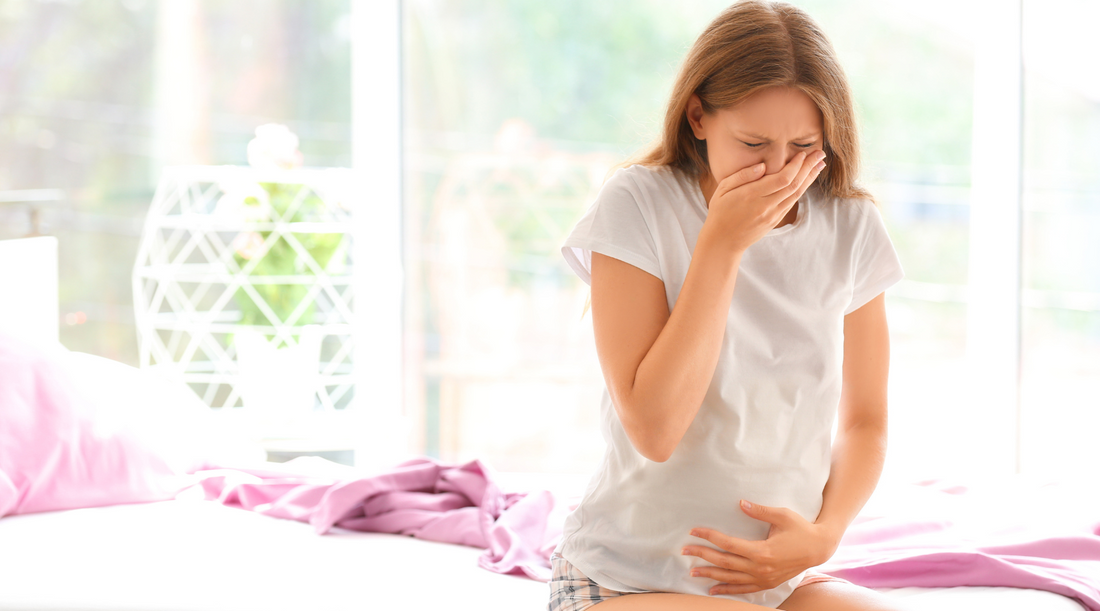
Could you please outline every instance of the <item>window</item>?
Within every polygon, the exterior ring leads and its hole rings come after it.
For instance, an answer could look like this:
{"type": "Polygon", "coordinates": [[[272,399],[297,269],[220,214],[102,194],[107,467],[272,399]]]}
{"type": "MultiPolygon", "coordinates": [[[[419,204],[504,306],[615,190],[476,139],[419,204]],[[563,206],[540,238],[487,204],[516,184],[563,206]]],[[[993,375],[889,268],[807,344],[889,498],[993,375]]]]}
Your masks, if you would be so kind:
{"type": "Polygon", "coordinates": [[[1023,25],[1024,88],[1023,105],[1023,254],[1021,416],[1021,463],[1026,472],[1084,472],[1092,463],[1094,443],[1088,433],[1100,429],[1100,243],[1096,238],[1100,225],[1100,174],[1093,149],[1100,132],[1100,82],[1091,76],[1100,60],[1100,51],[1083,36],[1086,25],[1100,19],[1100,6],[1094,3],[1063,1],[1052,3],[1024,2],[1023,25]]]}
{"type": "MultiPolygon", "coordinates": [[[[398,120],[370,116],[368,102],[401,99],[402,217],[366,225],[391,237],[400,221],[404,262],[403,409],[410,426],[409,450],[454,462],[480,458],[502,471],[590,473],[604,454],[598,411],[603,387],[589,315],[581,316],[589,288],[567,268],[557,247],[613,168],[656,136],[677,66],[699,31],[729,2],[725,0],[645,1],[392,0],[400,9],[400,89],[355,66],[373,58],[352,43],[376,40],[352,14],[353,0],[38,2],[23,0],[0,4],[0,239],[39,231],[60,237],[61,341],[71,348],[137,364],[131,274],[143,220],[165,164],[245,164],[246,144],[261,123],[285,123],[298,135],[307,167],[353,166],[353,145],[369,152],[373,143],[355,130],[398,120]]],[[[1058,0],[1054,9],[1030,0],[982,8],[973,1],[796,1],[823,25],[849,74],[861,120],[865,181],[879,203],[908,276],[887,294],[892,341],[890,450],[884,478],[911,479],[975,470],[1050,473],[1083,464],[1100,412],[1100,253],[1092,236],[1100,227],[1100,180],[1088,146],[1100,137],[1100,89],[1087,76],[1100,59],[1083,29],[1100,18],[1094,3],[1058,0]],[[977,176],[989,176],[990,134],[974,120],[990,106],[1011,110],[1016,101],[1023,111],[992,126],[1021,152],[1020,190],[1008,172],[1004,217],[981,191],[977,176]],[[1022,261],[1015,289],[1010,256],[998,294],[985,293],[988,277],[973,278],[990,235],[1022,261]],[[1006,75],[992,79],[979,54],[993,34],[1004,48],[1006,75]],[[994,354],[993,378],[974,377],[975,355],[994,354]],[[984,313],[992,299],[1008,318],[990,324],[984,313]],[[1011,221],[1013,195],[1023,204],[1019,237],[1011,221]],[[1011,68],[1022,41],[1022,67],[1011,68]]],[[[388,348],[369,356],[393,360],[388,348]]],[[[401,437],[383,426],[375,436],[401,437]]]]}
{"type": "Polygon", "coordinates": [[[146,212],[164,164],[246,164],[246,146],[258,125],[271,122],[288,124],[300,138],[300,148],[307,166],[351,166],[350,1],[262,0],[237,2],[121,0],[97,2],[4,2],[0,7],[0,57],[5,57],[0,100],[0,203],[0,230],[0,240],[33,232],[31,208],[38,210],[38,231],[59,237],[61,341],[71,349],[98,354],[136,365],[138,360],[130,277],[146,212]],[[60,201],[24,202],[28,190],[57,189],[60,201]]]}
{"type": "MultiPolygon", "coordinates": [[[[590,202],[609,169],[656,136],[678,64],[697,34],[727,2],[692,2],[673,10],[660,2],[540,3],[501,0],[485,3],[423,0],[404,4],[407,206],[414,221],[406,225],[410,350],[419,351],[407,375],[423,384],[407,397],[406,408],[418,416],[422,452],[450,460],[482,458],[502,470],[591,472],[604,453],[598,422],[602,379],[592,339],[591,316],[580,317],[588,288],[566,266],[557,247],[590,202]]],[[[866,182],[879,201],[908,276],[888,297],[893,340],[890,465],[897,478],[947,469],[965,457],[965,444],[928,456],[927,439],[944,437],[944,423],[967,406],[959,390],[965,383],[970,166],[974,45],[958,15],[968,2],[947,13],[933,4],[856,2],[799,2],[820,22],[836,46],[853,86],[862,120],[866,182]]]]}

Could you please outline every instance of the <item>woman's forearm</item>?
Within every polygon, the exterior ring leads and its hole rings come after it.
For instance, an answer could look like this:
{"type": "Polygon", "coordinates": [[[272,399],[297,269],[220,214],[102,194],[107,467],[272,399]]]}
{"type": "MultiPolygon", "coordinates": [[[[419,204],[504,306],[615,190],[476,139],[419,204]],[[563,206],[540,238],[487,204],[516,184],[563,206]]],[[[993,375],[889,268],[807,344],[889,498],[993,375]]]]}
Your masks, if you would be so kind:
{"type": "Polygon", "coordinates": [[[628,427],[641,437],[646,456],[659,462],[667,460],[681,440],[698,411],[716,369],[733,294],[741,253],[730,249],[722,241],[711,239],[706,227],[700,234],[684,283],[668,320],[638,367],[630,393],[626,400],[630,406],[628,427]]]}
{"type": "Polygon", "coordinates": [[[885,459],[887,443],[887,422],[883,421],[864,421],[838,431],[834,442],[830,475],[823,492],[823,505],[815,523],[827,529],[832,546],[823,562],[832,555],[848,527],[862,509],[877,485],[885,459]]]}

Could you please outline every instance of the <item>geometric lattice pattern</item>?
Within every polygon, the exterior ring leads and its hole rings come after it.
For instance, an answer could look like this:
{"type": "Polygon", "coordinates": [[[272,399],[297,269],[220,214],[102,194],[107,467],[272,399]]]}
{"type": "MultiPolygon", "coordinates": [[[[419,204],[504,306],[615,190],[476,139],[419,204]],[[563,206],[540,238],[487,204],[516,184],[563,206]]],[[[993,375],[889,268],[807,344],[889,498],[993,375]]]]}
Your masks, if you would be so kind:
{"type": "Polygon", "coordinates": [[[274,347],[296,345],[303,325],[317,325],[322,338],[314,409],[342,409],[350,404],[354,390],[352,364],[352,265],[350,195],[352,173],[345,169],[315,169],[269,170],[230,166],[166,167],[148,213],[133,274],[133,289],[141,366],[166,369],[185,382],[211,407],[238,407],[241,403],[235,334],[245,327],[263,334],[274,347]]]}

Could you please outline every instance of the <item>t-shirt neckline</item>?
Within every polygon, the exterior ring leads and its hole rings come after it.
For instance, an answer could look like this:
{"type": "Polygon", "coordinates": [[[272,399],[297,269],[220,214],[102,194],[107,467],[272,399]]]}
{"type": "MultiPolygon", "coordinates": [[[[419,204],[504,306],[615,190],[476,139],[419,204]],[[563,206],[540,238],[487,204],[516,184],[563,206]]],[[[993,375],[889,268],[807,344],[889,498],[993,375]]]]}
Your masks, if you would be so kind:
{"type": "MultiPolygon", "coordinates": [[[[761,237],[770,237],[784,234],[804,225],[808,216],[809,202],[811,196],[809,192],[813,191],[812,186],[799,198],[795,221],[777,228],[774,227],[761,237]]],[[[683,178],[689,182],[692,200],[702,215],[704,221],[709,211],[707,204],[697,180],[684,174],[683,178]]]]}

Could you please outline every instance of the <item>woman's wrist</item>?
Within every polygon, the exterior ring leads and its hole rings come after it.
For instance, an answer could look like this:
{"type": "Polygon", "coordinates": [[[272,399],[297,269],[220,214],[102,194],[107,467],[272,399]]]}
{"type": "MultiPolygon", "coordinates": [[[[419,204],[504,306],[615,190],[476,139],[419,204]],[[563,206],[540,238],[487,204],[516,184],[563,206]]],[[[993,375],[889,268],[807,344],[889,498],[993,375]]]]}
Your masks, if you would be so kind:
{"type": "Polygon", "coordinates": [[[846,525],[827,520],[822,522],[814,522],[818,530],[820,545],[819,549],[820,555],[818,564],[822,564],[830,559],[835,553],[846,530],[846,525]]]}
{"type": "Polygon", "coordinates": [[[714,253],[719,256],[735,261],[739,264],[742,256],[747,248],[742,248],[736,245],[729,237],[715,233],[714,226],[705,223],[698,236],[693,257],[702,253],[714,253]]]}

